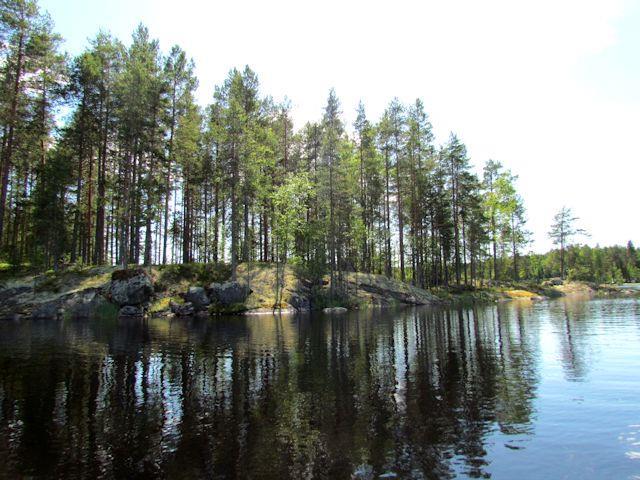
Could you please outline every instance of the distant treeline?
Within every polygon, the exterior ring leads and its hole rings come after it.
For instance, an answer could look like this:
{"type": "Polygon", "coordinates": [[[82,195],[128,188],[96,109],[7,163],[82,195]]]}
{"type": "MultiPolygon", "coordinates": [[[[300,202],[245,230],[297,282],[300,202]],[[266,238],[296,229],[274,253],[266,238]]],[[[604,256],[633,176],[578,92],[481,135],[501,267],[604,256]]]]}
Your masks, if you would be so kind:
{"type": "MultiPolygon", "coordinates": [[[[566,279],[604,283],[640,282],[640,253],[630,240],[626,246],[594,247],[583,245],[574,245],[567,247],[565,254],[566,258],[566,279]]],[[[542,255],[530,254],[523,259],[523,270],[522,275],[530,279],[542,279],[554,277],[561,277],[559,251],[555,250],[542,255]]]]}
{"type": "MultiPolygon", "coordinates": [[[[487,161],[480,177],[473,172],[464,143],[453,133],[443,145],[435,144],[431,124],[421,99],[405,106],[394,98],[380,119],[370,122],[361,103],[352,129],[345,127],[337,94],[331,89],[322,118],[294,130],[288,100],[278,101],[260,91],[258,77],[249,67],[231,70],[224,82],[213,90],[211,103],[204,108],[195,103],[194,63],[178,45],[163,53],[144,25],[136,28],[129,46],[101,31],[75,59],[63,54],[51,21],[32,0],[9,0],[1,2],[0,99],[1,142],[0,252],[6,261],[57,268],[69,264],[152,264],[229,261],[234,274],[239,261],[292,262],[316,278],[328,273],[338,289],[342,270],[382,273],[422,286],[469,284],[483,278],[502,280],[558,274],[552,256],[519,258],[528,241],[523,202],[516,190],[516,177],[498,162],[487,161]],[[58,122],[59,112],[67,112],[63,121],[58,122]]],[[[614,256],[603,251],[604,268],[589,272],[605,279],[614,269],[614,256]]],[[[579,261],[575,263],[579,275],[586,276],[579,261]]],[[[562,251],[568,239],[562,236],[562,251]]]]}

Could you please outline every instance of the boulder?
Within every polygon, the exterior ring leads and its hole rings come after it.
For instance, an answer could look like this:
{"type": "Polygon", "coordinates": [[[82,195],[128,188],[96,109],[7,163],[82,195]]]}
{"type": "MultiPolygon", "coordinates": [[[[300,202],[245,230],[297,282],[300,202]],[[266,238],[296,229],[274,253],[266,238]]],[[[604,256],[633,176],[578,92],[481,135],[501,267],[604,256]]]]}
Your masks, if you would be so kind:
{"type": "Polygon", "coordinates": [[[60,304],[56,301],[46,302],[35,307],[31,315],[32,319],[40,320],[49,319],[55,319],[59,317],[60,311],[60,304]]]}
{"type": "Polygon", "coordinates": [[[224,307],[240,304],[244,303],[251,292],[248,286],[234,281],[222,283],[224,284],[214,283],[210,284],[208,290],[211,303],[224,307]]]}
{"type": "Polygon", "coordinates": [[[171,302],[170,306],[172,313],[178,316],[192,316],[195,312],[194,306],[189,302],[183,304],[179,304],[174,302],[171,302]]]}
{"type": "Polygon", "coordinates": [[[87,289],[73,294],[64,300],[62,307],[67,315],[73,318],[88,318],[96,314],[99,308],[107,305],[107,301],[100,293],[99,289],[87,289]]]}
{"type": "Polygon", "coordinates": [[[122,270],[114,272],[109,289],[109,297],[111,301],[121,307],[126,306],[137,306],[148,302],[153,294],[153,284],[148,274],[141,268],[136,270],[122,270]]]}
{"type": "Polygon", "coordinates": [[[34,305],[31,315],[32,319],[53,319],[61,317],[63,314],[71,318],[80,319],[89,318],[93,316],[101,307],[109,305],[107,301],[101,294],[99,289],[89,289],[81,291],[74,292],[61,297],[55,300],[44,303],[34,305]]]}
{"type": "Polygon", "coordinates": [[[299,295],[296,293],[292,293],[290,297],[288,302],[295,310],[300,311],[306,311],[310,310],[310,302],[308,297],[299,295]]]}
{"type": "Polygon", "coordinates": [[[0,290],[0,304],[8,303],[12,304],[11,300],[15,297],[31,291],[33,288],[26,286],[19,286],[17,287],[4,288],[0,290]]]}
{"type": "Polygon", "coordinates": [[[188,291],[184,294],[184,298],[187,303],[191,303],[195,311],[199,311],[206,310],[211,302],[204,288],[202,287],[190,287],[188,291]]]}
{"type": "Polygon", "coordinates": [[[129,305],[124,305],[120,310],[118,315],[121,317],[138,317],[143,316],[144,312],[142,308],[137,306],[129,305]]]}

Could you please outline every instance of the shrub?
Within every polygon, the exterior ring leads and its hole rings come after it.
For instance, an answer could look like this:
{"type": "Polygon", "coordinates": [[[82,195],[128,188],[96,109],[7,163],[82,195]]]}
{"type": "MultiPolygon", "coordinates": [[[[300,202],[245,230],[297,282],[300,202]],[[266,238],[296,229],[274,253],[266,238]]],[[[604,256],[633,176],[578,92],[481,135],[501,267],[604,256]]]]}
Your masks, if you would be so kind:
{"type": "Polygon", "coordinates": [[[123,280],[125,281],[139,275],[148,275],[146,271],[142,268],[129,268],[125,269],[115,270],[111,275],[111,280],[114,281],[123,280]]]}
{"type": "Polygon", "coordinates": [[[162,290],[166,289],[168,285],[179,283],[183,281],[193,284],[206,285],[213,282],[223,282],[229,279],[231,275],[231,269],[229,265],[224,263],[219,262],[217,263],[195,263],[166,265],[158,267],[159,273],[159,277],[157,283],[162,290]]]}

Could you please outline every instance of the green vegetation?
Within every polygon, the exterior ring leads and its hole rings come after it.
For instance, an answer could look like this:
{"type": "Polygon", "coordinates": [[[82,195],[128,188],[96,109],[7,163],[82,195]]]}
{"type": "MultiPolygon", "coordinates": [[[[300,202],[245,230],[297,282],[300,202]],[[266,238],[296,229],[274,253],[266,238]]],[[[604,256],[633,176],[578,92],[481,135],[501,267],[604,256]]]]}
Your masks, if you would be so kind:
{"type": "Polygon", "coordinates": [[[188,264],[172,264],[155,267],[152,272],[155,278],[156,289],[161,291],[166,289],[168,285],[182,283],[186,285],[207,285],[213,282],[223,282],[230,278],[231,272],[230,266],[222,263],[215,263],[203,264],[192,263],[188,264]]]}
{"type": "Polygon", "coordinates": [[[248,286],[252,292],[245,303],[249,309],[273,309],[275,305],[277,307],[286,305],[291,299],[291,294],[301,289],[301,285],[300,280],[291,266],[280,266],[264,263],[244,263],[238,266],[237,277],[238,281],[248,286]]]}
{"type": "Polygon", "coordinates": [[[244,304],[244,310],[271,310],[275,308],[285,308],[296,303],[296,299],[305,298],[312,304],[314,309],[322,309],[328,307],[345,307],[350,309],[407,303],[427,304],[437,302],[438,298],[421,289],[395,279],[390,279],[382,275],[341,272],[341,281],[344,288],[337,293],[332,292],[330,275],[326,275],[319,284],[311,285],[311,280],[303,276],[303,272],[289,265],[283,266],[264,263],[243,264],[238,267],[237,281],[250,287],[251,293],[244,304]]]}
{"type": "Polygon", "coordinates": [[[560,264],[560,270],[561,278],[565,278],[566,269],[565,266],[565,251],[570,239],[576,235],[586,235],[586,231],[575,227],[574,225],[578,218],[573,216],[570,209],[563,207],[554,217],[554,222],[549,233],[549,237],[553,240],[553,243],[559,247],[560,264]]]}
{"type": "MultiPolygon", "coordinates": [[[[564,270],[568,280],[573,280],[602,283],[640,282],[640,251],[636,249],[631,241],[625,246],[601,247],[592,247],[585,245],[570,245],[565,248],[564,256],[565,260],[564,270]]],[[[528,278],[541,280],[542,279],[562,276],[562,264],[560,251],[556,250],[542,255],[531,254],[526,257],[521,268],[521,273],[528,278]]]]}
{"type": "Polygon", "coordinates": [[[92,267],[78,267],[59,272],[51,270],[47,271],[40,275],[33,276],[34,292],[49,292],[58,293],[62,291],[77,290],[84,290],[92,288],[100,288],[108,284],[112,276],[112,269],[107,267],[98,268],[92,267]]]}
{"type": "Polygon", "coordinates": [[[179,304],[185,302],[182,298],[178,296],[171,297],[170,295],[166,297],[160,297],[153,301],[149,307],[148,311],[151,315],[167,311],[169,310],[171,302],[177,303],[179,304]]]}
{"type": "MultiPolygon", "coordinates": [[[[106,321],[116,319],[118,316],[118,308],[115,304],[108,302],[99,302],[96,307],[92,310],[91,317],[97,320],[106,321]]],[[[69,312],[65,311],[64,314],[64,318],[69,318],[69,312]]]]}
{"type": "Polygon", "coordinates": [[[7,0],[0,4],[0,28],[3,40],[0,103],[2,146],[0,185],[0,257],[13,272],[79,269],[92,265],[162,265],[153,271],[159,290],[179,282],[203,284],[239,276],[238,265],[258,262],[277,265],[276,305],[286,301],[286,264],[291,266],[317,290],[328,277],[327,306],[349,301],[347,272],[383,275],[422,288],[464,286],[556,276],[601,282],[638,280],[638,256],[633,247],[602,249],[571,246],[575,219],[566,208],[555,219],[551,235],[560,250],[541,256],[522,253],[529,241],[523,200],[517,192],[517,177],[499,163],[489,159],[480,178],[474,171],[463,141],[452,133],[444,144],[436,145],[428,113],[420,98],[406,105],[393,98],[379,120],[369,120],[361,102],[352,130],[343,122],[340,101],[332,88],[321,118],[294,130],[288,100],[278,102],[261,90],[257,74],[249,68],[231,70],[204,109],[196,105],[194,64],[177,45],[164,54],[145,26],[136,27],[129,45],[100,32],[75,59],[61,53],[61,40],[48,16],[42,13],[34,0],[7,0]],[[59,123],[62,106],[70,113],[59,123]]]}

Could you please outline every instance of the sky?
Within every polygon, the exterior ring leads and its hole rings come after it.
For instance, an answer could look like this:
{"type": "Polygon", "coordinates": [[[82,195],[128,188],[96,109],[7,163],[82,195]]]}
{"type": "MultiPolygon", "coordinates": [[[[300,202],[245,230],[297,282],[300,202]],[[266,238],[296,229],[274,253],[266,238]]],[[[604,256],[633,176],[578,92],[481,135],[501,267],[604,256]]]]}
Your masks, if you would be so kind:
{"type": "Polygon", "coordinates": [[[640,216],[637,212],[640,167],[640,0],[535,0],[359,1],[249,0],[232,1],[160,0],[40,0],[41,7],[50,13],[70,55],[80,53],[101,28],[128,44],[136,24],[144,23],[166,52],[177,43],[195,60],[199,82],[198,99],[203,106],[211,100],[215,84],[221,84],[231,68],[249,65],[259,76],[262,92],[277,99],[290,98],[296,127],[321,117],[330,87],[336,88],[346,123],[351,126],[359,100],[364,102],[369,118],[376,121],[394,96],[406,103],[422,98],[440,144],[454,131],[466,145],[471,160],[479,173],[487,159],[497,160],[519,177],[517,186],[525,202],[533,251],[544,251],[552,247],[547,235],[554,214],[563,206],[571,208],[591,237],[577,239],[582,243],[606,245],[623,244],[630,240],[640,246],[640,216]]]}

